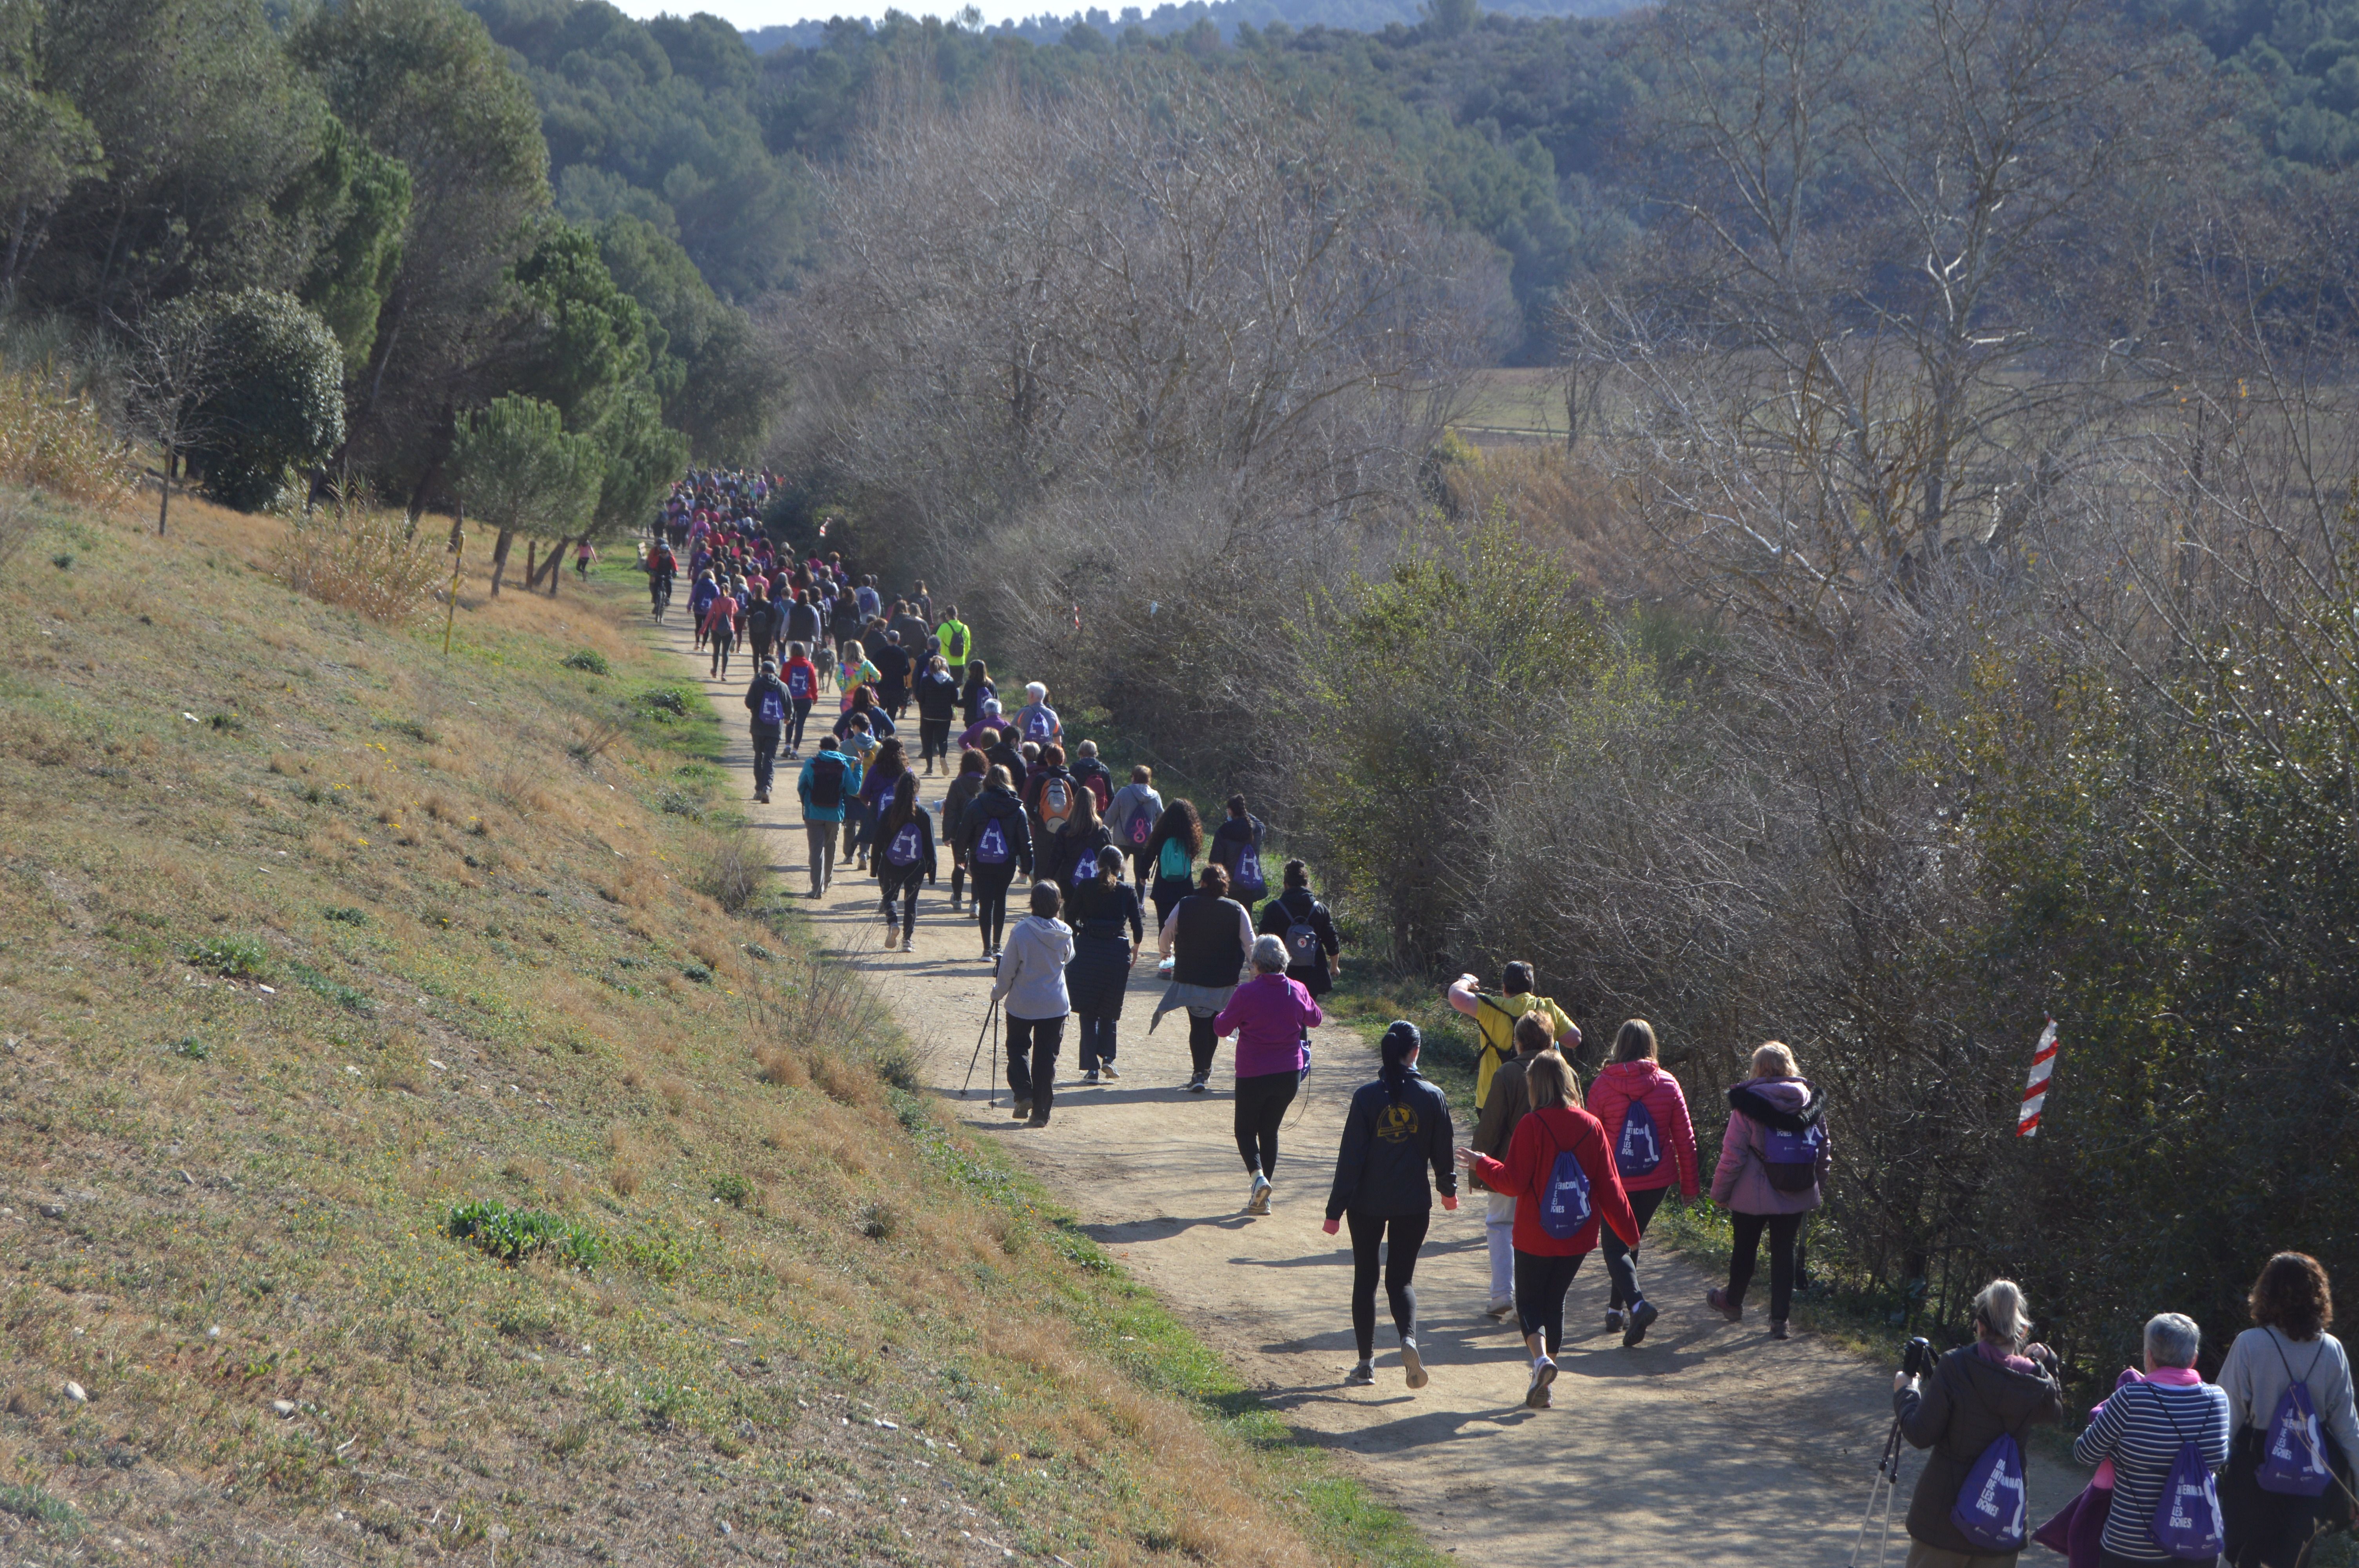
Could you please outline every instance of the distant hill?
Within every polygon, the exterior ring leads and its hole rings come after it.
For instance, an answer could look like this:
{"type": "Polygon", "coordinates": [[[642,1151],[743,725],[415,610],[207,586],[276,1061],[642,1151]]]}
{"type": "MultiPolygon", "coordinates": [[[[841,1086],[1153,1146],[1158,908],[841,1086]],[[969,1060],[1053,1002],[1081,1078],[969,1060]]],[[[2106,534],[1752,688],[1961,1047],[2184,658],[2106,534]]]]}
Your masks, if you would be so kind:
{"type": "MultiPolygon", "coordinates": [[[[1009,35],[1038,44],[1054,43],[1077,27],[1087,27],[1103,35],[1117,36],[1134,26],[1155,37],[1186,32],[1207,21],[1232,42],[1242,26],[1265,30],[1277,25],[1299,30],[1319,27],[1375,33],[1392,26],[1413,27],[1429,18],[1438,7],[1422,0],[1194,0],[1180,5],[1167,1],[1149,13],[1132,5],[1115,13],[1094,7],[1061,16],[1047,13],[980,29],[989,35],[1009,35]]],[[[1481,11],[1515,17],[1604,16],[1636,8],[1637,0],[1504,0],[1481,5],[1481,11]]],[[[831,27],[874,26],[861,18],[837,18],[832,21],[810,21],[745,30],[745,40],[757,55],[786,48],[820,48],[831,27]]]]}

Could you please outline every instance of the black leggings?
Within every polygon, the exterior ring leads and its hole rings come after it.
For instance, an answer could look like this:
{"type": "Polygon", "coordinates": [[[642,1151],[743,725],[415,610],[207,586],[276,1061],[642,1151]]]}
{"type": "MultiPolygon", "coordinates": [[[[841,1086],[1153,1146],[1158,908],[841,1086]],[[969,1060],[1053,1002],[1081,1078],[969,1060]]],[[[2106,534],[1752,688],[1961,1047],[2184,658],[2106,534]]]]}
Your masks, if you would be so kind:
{"type": "Polygon", "coordinates": [[[1547,1353],[1553,1358],[1561,1346],[1565,1296],[1586,1255],[1551,1256],[1531,1253],[1517,1249],[1513,1253],[1514,1295],[1521,1329],[1526,1336],[1541,1335],[1547,1353]]]}
{"type": "Polygon", "coordinates": [[[1298,1071],[1290,1070],[1279,1073],[1241,1077],[1235,1083],[1234,1127],[1237,1146],[1246,1167],[1274,1180],[1278,1151],[1278,1136],[1283,1115],[1295,1098],[1301,1079],[1298,1071]]]}
{"type": "Polygon", "coordinates": [[[1208,1076],[1217,1049],[1218,1038],[1215,1028],[1216,1015],[1199,1017],[1191,1009],[1189,1020],[1189,1041],[1193,1074],[1200,1078],[1208,1076]]]}
{"type": "Polygon", "coordinates": [[[898,918],[904,939],[908,938],[913,929],[916,905],[924,873],[922,868],[914,867],[908,871],[896,871],[888,868],[881,880],[882,911],[884,921],[888,929],[894,925],[896,916],[895,905],[897,897],[900,904],[898,918]]]}
{"type": "MultiPolygon", "coordinates": [[[[1643,1292],[1636,1277],[1637,1249],[1625,1247],[1610,1227],[1601,1225],[1599,1238],[1611,1281],[1609,1307],[1617,1309],[1632,1306],[1643,1299],[1643,1292]]],[[[1647,1225],[1669,1189],[1661,1187],[1627,1193],[1642,1241],[1647,1225]]]]}
{"type": "Polygon", "coordinates": [[[1770,1315],[1773,1321],[1785,1321],[1788,1316],[1795,1277],[1796,1244],[1803,1216],[1799,1214],[1761,1216],[1733,1212],[1733,1249],[1727,1293],[1731,1305],[1741,1305],[1755,1271],[1758,1245],[1766,1227],[1770,1245],[1770,1315]]]}
{"type": "Polygon", "coordinates": [[[1383,1279],[1395,1325],[1404,1340],[1415,1337],[1417,1300],[1412,1281],[1418,1256],[1430,1226],[1430,1211],[1389,1217],[1368,1217],[1353,1210],[1345,1216],[1353,1247],[1354,1270],[1352,1297],[1352,1317],[1360,1360],[1368,1361],[1373,1356],[1375,1326],[1375,1295],[1378,1275],[1379,1244],[1390,1227],[1389,1247],[1383,1261],[1383,1279]]]}
{"type": "Polygon", "coordinates": [[[999,948],[1006,926],[1007,893],[1016,869],[1012,861],[995,866],[979,864],[974,869],[974,904],[979,929],[985,948],[994,952],[999,948]]]}

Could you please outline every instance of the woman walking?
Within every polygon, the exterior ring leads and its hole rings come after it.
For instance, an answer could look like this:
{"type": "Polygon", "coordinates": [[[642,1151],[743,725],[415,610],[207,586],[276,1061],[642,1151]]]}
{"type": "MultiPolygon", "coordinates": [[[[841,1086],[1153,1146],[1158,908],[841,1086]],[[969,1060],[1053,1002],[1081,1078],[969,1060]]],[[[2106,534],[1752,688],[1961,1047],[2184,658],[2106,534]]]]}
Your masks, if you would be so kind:
{"type": "Polygon", "coordinates": [[[881,678],[881,670],[867,658],[863,643],[854,637],[843,640],[841,645],[837,678],[843,695],[842,710],[847,713],[853,710],[856,693],[865,693],[873,704],[873,685],[881,678]]]}
{"type": "Polygon", "coordinates": [[[951,849],[952,863],[952,885],[950,907],[953,914],[962,909],[962,882],[968,869],[962,837],[965,812],[985,784],[988,763],[982,752],[969,748],[962,752],[958,773],[947,788],[942,806],[941,838],[951,849]]]}
{"type": "Polygon", "coordinates": [[[1048,1124],[1053,1102],[1055,1066],[1070,1007],[1064,971],[1073,954],[1073,933],[1058,916],[1061,900],[1054,884],[1039,881],[1031,889],[1030,912],[1011,933],[990,997],[1006,1007],[1008,1081],[1014,1099],[1014,1117],[1037,1129],[1048,1124]]]}
{"type": "Polygon", "coordinates": [[[2216,1470],[2228,1459],[2231,1425],[2229,1400],[2221,1388],[2204,1383],[2194,1368],[2201,1336],[2194,1321],[2178,1314],[2159,1314],[2147,1321],[2144,1336],[2146,1378],[2116,1388],[2072,1446],[2075,1461],[2088,1466],[2110,1460],[2114,1467],[2113,1502],[2101,1537],[2103,1568],[2130,1568],[2131,1564],[2169,1563],[2201,1553],[2200,1537],[2211,1530],[2208,1508],[2189,1509],[2185,1536],[2166,1546],[2155,1534],[2158,1510],[2183,1445],[2193,1444],[2206,1471],[2216,1470]]]}
{"type": "Polygon", "coordinates": [[[1581,1105],[1577,1079],[1560,1053],[1547,1049],[1524,1065],[1530,1110],[1517,1122],[1504,1162],[1466,1148],[1457,1151],[1458,1162],[1486,1188],[1515,1197],[1513,1278],[1515,1304],[1532,1362],[1525,1403],[1531,1409],[1549,1409],[1562,1334],[1564,1297],[1584,1258],[1596,1247],[1602,1222],[1633,1247],[1638,1240],[1637,1227],[1599,1124],[1581,1105]]]}
{"type": "Polygon", "coordinates": [[[1006,923],[1006,894],[1018,871],[1028,873],[1032,866],[1033,851],[1027,816],[1005,769],[995,765],[986,776],[986,784],[962,813],[959,848],[973,871],[974,907],[983,944],[983,957],[987,961],[998,955],[1006,923]]]}
{"type": "Polygon", "coordinates": [[[2014,1568],[2023,1538],[2025,1494],[1994,1489],[1987,1503],[1962,1490],[1988,1450],[2003,1435],[2018,1444],[2012,1475],[2021,1483],[2021,1435],[2031,1425],[2061,1420],[2065,1407],[2054,1356],[2042,1345],[2027,1345],[2031,1319],[2023,1292],[2013,1281],[1992,1281],[1973,1299],[1974,1342],[1943,1354],[1922,1380],[1903,1371],[1895,1377],[1893,1404],[1901,1433],[1914,1447],[1931,1450],[1914,1489],[1906,1525],[1912,1544],[1907,1568],[2014,1568]],[[1975,1529],[1970,1536],[1958,1521],[1962,1516],[1975,1529]]]}
{"type": "Polygon", "coordinates": [[[1707,1303],[1731,1322],[1739,1321],[1764,1232],[1770,1243],[1770,1338],[1787,1340],[1797,1240],[1803,1216],[1821,1203],[1821,1185],[1830,1165],[1831,1145],[1823,1122],[1824,1095],[1799,1076],[1794,1055],[1783,1043],[1767,1042],[1754,1052],[1751,1076],[1726,1092],[1731,1112],[1712,1189],[1712,1201],[1732,1211],[1734,1239],[1728,1286],[1709,1291],[1707,1303]]]}
{"type": "Polygon", "coordinates": [[[1457,1178],[1451,1162],[1452,1128],[1445,1096],[1416,1071],[1422,1039],[1415,1024],[1396,1020],[1382,1040],[1380,1076],[1355,1091],[1347,1112],[1322,1228],[1331,1237],[1348,1219],[1353,1260],[1351,1313],[1359,1359],[1344,1379],[1346,1386],[1366,1386],[1374,1382],[1375,1292],[1380,1271],[1400,1346],[1407,1385],[1416,1390],[1429,1382],[1416,1342],[1415,1267],[1430,1225],[1433,1190],[1440,1188],[1445,1211],[1457,1208],[1457,1178]]]}
{"type": "Polygon", "coordinates": [[[1159,954],[1169,962],[1170,981],[1149,1025],[1150,1033],[1165,1013],[1184,1007],[1189,1014],[1191,1076],[1186,1087],[1192,1093],[1206,1093],[1217,1041],[1214,1022],[1234,996],[1254,941],[1250,919],[1242,906],[1227,897],[1227,873],[1216,865],[1207,865],[1201,875],[1199,891],[1180,900],[1158,930],[1159,954]]]}
{"type": "Polygon", "coordinates": [[[1077,1053],[1084,1084],[1120,1078],[1115,1064],[1117,1030],[1128,979],[1144,939],[1143,917],[1136,890],[1122,881],[1123,858],[1117,849],[1100,849],[1094,875],[1080,881],[1066,905],[1066,916],[1074,932],[1074,957],[1067,970],[1067,987],[1079,1033],[1077,1053]]]}
{"type": "Polygon", "coordinates": [[[1100,818],[1093,793],[1069,779],[1072,797],[1069,813],[1060,827],[1044,834],[1047,844],[1040,875],[1068,890],[1097,875],[1099,850],[1113,845],[1112,834],[1100,818]]]}
{"type": "Polygon", "coordinates": [[[913,935],[915,909],[920,882],[932,882],[936,874],[936,849],[931,816],[918,803],[919,779],[905,766],[897,776],[877,829],[872,860],[881,886],[886,951],[908,948],[913,935]],[[901,902],[897,925],[894,908],[897,898],[901,902]]]}
{"type": "Polygon", "coordinates": [[[1258,1216],[1269,1213],[1283,1115],[1295,1098],[1308,1063],[1305,1031],[1324,1022],[1322,1011],[1300,983],[1288,978],[1287,945],[1276,935],[1261,935],[1252,946],[1254,979],[1240,986],[1213,1022],[1216,1037],[1238,1036],[1235,1054],[1234,1136],[1249,1175],[1248,1214],[1258,1216]]]}
{"type": "Polygon", "coordinates": [[[2326,1439],[2331,1439],[2346,1463],[2359,1453],[2352,1373],[2344,1348],[2326,1329],[2334,1319],[2328,1275],[2316,1260],[2301,1252],[2281,1252],[2269,1259],[2249,1293],[2248,1307],[2254,1325],[2238,1336],[2222,1366],[2219,1378],[2235,1431],[2234,1448],[2223,1494],[2231,1568],[2299,1568],[2307,1563],[2313,1538],[2321,1530],[2321,1510],[2339,1484],[2326,1439]],[[2303,1424],[2288,1393],[2299,1384],[2316,1421],[2303,1424]],[[2279,1443],[2280,1428],[2288,1429],[2292,1441],[2279,1443]]]}
{"type": "Polygon", "coordinates": [[[970,728],[980,721],[987,710],[995,715],[998,711],[996,687],[991,680],[985,661],[974,657],[967,662],[961,700],[962,716],[970,728]]]}
{"type": "Polygon", "coordinates": [[[919,715],[921,754],[929,776],[934,773],[937,758],[947,771],[950,733],[955,719],[959,686],[949,671],[945,661],[938,654],[931,657],[916,681],[915,697],[919,715]]]}
{"type": "MultiPolygon", "coordinates": [[[[1659,1066],[1655,1032],[1645,1019],[1631,1019],[1620,1026],[1610,1059],[1591,1087],[1588,1105],[1602,1125],[1641,1235],[1675,1181],[1687,1202],[1694,1202],[1699,1191],[1697,1148],[1689,1110],[1678,1080],[1659,1066]]],[[[1636,1347],[1660,1313],[1645,1297],[1636,1275],[1637,1249],[1609,1231],[1600,1238],[1611,1281],[1606,1329],[1624,1333],[1624,1347],[1636,1347]]]]}
{"type": "Polygon", "coordinates": [[[882,742],[873,761],[868,764],[857,795],[860,820],[854,849],[862,869],[868,869],[876,845],[882,840],[877,827],[900,779],[910,774],[903,743],[898,739],[886,739],[882,742]]]}
{"type": "Polygon", "coordinates": [[[1203,852],[1205,838],[1201,823],[1191,802],[1177,798],[1165,808],[1147,844],[1146,858],[1155,868],[1150,892],[1158,928],[1168,920],[1171,909],[1189,894],[1195,877],[1195,862],[1203,852]]]}

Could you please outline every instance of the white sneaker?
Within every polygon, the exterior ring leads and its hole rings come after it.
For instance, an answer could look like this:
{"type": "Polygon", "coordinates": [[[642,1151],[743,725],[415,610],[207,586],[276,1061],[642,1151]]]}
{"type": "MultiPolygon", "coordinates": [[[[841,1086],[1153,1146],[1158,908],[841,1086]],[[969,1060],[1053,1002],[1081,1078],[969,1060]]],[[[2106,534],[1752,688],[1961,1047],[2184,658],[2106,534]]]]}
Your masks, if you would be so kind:
{"type": "Polygon", "coordinates": [[[1557,1374],[1558,1368],[1552,1359],[1544,1355],[1534,1361],[1530,1383],[1525,1401],[1527,1407],[1535,1410],[1549,1408],[1551,1400],[1549,1390],[1557,1374]]]}
{"type": "Polygon", "coordinates": [[[1112,1062],[1108,1061],[1101,1064],[1100,1071],[1103,1078],[1108,1081],[1117,1080],[1121,1076],[1112,1062]]]}
{"type": "Polygon", "coordinates": [[[1514,1302],[1511,1295],[1491,1299],[1484,1311],[1486,1315],[1494,1319],[1503,1319],[1513,1311],[1514,1302]]]}
{"type": "Polygon", "coordinates": [[[900,935],[897,926],[886,930],[883,945],[886,951],[896,951],[900,946],[900,935]]]}
{"type": "Polygon", "coordinates": [[[1200,1094],[1208,1092],[1208,1080],[1206,1075],[1193,1075],[1187,1084],[1188,1091],[1200,1094]]]}
{"type": "Polygon", "coordinates": [[[1413,1338],[1403,1338],[1401,1353],[1408,1388],[1413,1390],[1424,1388],[1430,1379],[1423,1366],[1419,1347],[1413,1338]]]}
{"type": "Polygon", "coordinates": [[[1266,1176],[1256,1171],[1252,1179],[1246,1212],[1250,1215],[1266,1216],[1269,1213],[1271,1184],[1266,1176]]]}

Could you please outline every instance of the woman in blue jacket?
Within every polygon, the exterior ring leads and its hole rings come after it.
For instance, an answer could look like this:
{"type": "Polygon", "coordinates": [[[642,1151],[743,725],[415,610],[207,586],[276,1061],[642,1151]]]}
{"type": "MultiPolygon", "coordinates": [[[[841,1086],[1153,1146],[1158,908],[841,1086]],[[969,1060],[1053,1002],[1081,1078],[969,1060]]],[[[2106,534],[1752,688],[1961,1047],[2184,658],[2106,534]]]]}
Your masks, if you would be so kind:
{"type": "Polygon", "coordinates": [[[1382,1261],[1383,1279],[1400,1343],[1407,1384],[1415,1390],[1428,1382],[1416,1342],[1415,1265],[1429,1227],[1434,1187],[1439,1187],[1447,1211],[1457,1207],[1451,1120],[1443,1092],[1415,1071],[1422,1038],[1414,1023],[1397,1020],[1383,1037],[1381,1076],[1354,1093],[1347,1115],[1322,1229],[1331,1236],[1348,1218],[1354,1260],[1352,1313],[1359,1359],[1344,1379],[1347,1387],[1371,1384],[1379,1244],[1390,1241],[1382,1261]]]}

